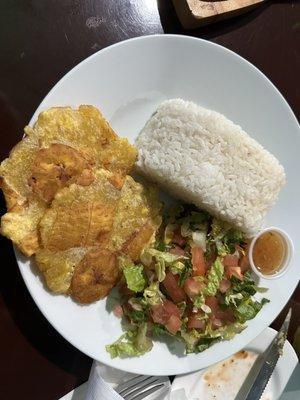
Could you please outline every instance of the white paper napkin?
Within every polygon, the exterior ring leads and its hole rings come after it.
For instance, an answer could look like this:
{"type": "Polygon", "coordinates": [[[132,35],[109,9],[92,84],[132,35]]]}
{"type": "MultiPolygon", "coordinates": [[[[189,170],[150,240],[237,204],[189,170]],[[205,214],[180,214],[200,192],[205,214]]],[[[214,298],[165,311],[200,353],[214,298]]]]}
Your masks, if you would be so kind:
{"type": "MultiPolygon", "coordinates": [[[[100,363],[94,361],[91,371],[89,379],[87,383],[86,396],[85,394],[84,400],[124,400],[114,389],[118,384],[125,382],[138,375],[125,372],[112,368],[100,363]]],[[[165,396],[165,395],[159,397],[156,393],[156,395],[152,397],[156,400],[169,400],[169,395],[165,396]]]]}

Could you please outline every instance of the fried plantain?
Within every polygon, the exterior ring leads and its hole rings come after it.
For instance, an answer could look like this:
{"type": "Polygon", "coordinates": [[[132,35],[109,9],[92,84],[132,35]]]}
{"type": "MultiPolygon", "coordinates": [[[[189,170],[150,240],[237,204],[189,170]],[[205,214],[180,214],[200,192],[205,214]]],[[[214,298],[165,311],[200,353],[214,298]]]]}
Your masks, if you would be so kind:
{"type": "Polygon", "coordinates": [[[106,249],[96,248],[90,250],[75,269],[71,284],[70,291],[74,299],[82,303],[90,303],[100,299],[106,296],[116,283],[119,272],[116,254],[106,249]]]}
{"type": "Polygon", "coordinates": [[[73,184],[63,189],[58,192],[50,207],[45,213],[40,222],[40,226],[41,247],[52,251],[63,250],[75,247],[91,247],[97,245],[105,246],[108,241],[113,224],[115,210],[118,204],[120,196],[120,190],[111,184],[108,179],[111,173],[105,170],[94,171],[95,179],[89,186],[84,187],[77,184],[73,184]]]}
{"type": "Polygon", "coordinates": [[[158,196],[157,189],[151,186],[146,187],[137,182],[132,177],[127,176],[121,192],[121,198],[116,211],[111,237],[111,248],[115,250],[129,255],[134,261],[138,260],[140,254],[143,249],[150,242],[161,223],[161,218],[160,214],[161,208],[161,204],[158,200],[158,196]]]}
{"type": "Polygon", "coordinates": [[[0,167],[1,185],[6,200],[8,212],[2,217],[1,226],[2,233],[16,243],[23,253],[29,256],[35,253],[39,246],[37,226],[47,206],[52,200],[58,190],[73,183],[84,186],[92,183],[94,169],[105,168],[114,172],[112,180],[116,187],[121,188],[126,175],[136,160],[137,150],[125,139],[119,139],[97,108],[90,106],[80,106],[77,111],[69,107],[52,108],[41,113],[33,127],[25,127],[25,136],[14,148],[7,159],[2,162],[0,167]]]}
{"type": "Polygon", "coordinates": [[[41,249],[38,250],[35,255],[37,264],[39,269],[43,274],[46,283],[48,287],[52,292],[57,293],[67,293],[69,289],[75,266],[78,265],[83,258],[87,251],[87,248],[73,248],[68,250],[58,251],[54,252],[49,250],[41,249]]]}
{"type": "Polygon", "coordinates": [[[38,151],[31,167],[31,174],[28,180],[28,184],[32,188],[32,192],[49,204],[53,199],[58,190],[72,183],[78,183],[83,186],[89,185],[94,180],[93,171],[93,163],[85,158],[83,154],[69,146],[61,144],[55,143],[46,148],[43,148],[38,151]]]}

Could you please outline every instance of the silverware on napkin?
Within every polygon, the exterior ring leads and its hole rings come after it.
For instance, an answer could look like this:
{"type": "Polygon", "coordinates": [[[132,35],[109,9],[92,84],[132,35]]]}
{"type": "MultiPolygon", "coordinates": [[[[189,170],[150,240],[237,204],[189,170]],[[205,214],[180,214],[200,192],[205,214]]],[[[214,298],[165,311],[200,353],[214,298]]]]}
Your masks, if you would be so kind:
{"type": "Polygon", "coordinates": [[[236,397],[236,400],[259,400],[261,397],[273,372],[279,358],[282,354],[284,345],[289,327],[292,309],[290,308],[280,329],[265,352],[258,357],[252,367],[236,397]]]}
{"type": "Polygon", "coordinates": [[[171,386],[169,378],[166,376],[151,376],[139,375],[120,384],[114,390],[121,395],[124,400],[140,400],[145,399],[149,400],[160,399],[164,398],[170,391],[171,386]]]}

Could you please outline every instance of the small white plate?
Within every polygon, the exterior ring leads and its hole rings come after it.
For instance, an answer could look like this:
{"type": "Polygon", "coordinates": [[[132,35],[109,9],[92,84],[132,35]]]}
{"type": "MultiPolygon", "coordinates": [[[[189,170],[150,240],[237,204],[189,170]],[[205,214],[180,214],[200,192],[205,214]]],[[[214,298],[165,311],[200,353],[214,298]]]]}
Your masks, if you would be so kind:
{"type": "MultiPolygon", "coordinates": [[[[275,400],[279,398],[287,384],[298,362],[297,356],[293,348],[288,341],[284,346],[283,353],[276,366],[264,393],[271,400],[275,400]]],[[[172,386],[171,400],[194,400],[198,399],[205,400],[222,400],[219,398],[207,397],[205,391],[205,386],[202,378],[208,370],[208,369],[189,374],[178,376],[174,379],[172,386]],[[190,394],[194,391],[195,395],[190,394]]],[[[277,332],[271,328],[268,328],[246,347],[246,350],[259,354],[264,352],[276,334],[277,332]]],[[[84,400],[87,388],[87,382],[65,395],[59,400],[84,400]]],[[[224,392],[224,396],[222,399],[230,400],[228,393],[224,392]]]]}
{"type": "MultiPolygon", "coordinates": [[[[227,381],[231,374],[230,367],[241,374],[248,372],[244,368],[248,360],[239,359],[235,359],[235,363],[225,363],[225,368],[220,365],[224,363],[224,361],[205,370],[198,371],[194,373],[185,375],[177,376],[172,385],[172,393],[171,400],[234,400],[234,393],[236,393],[239,386],[236,386],[236,379],[227,381]],[[217,381],[211,382],[208,374],[213,373],[214,375],[220,371],[217,381]],[[235,368],[232,365],[237,364],[235,368]]],[[[286,340],[282,355],[279,359],[272,375],[265,390],[261,400],[278,400],[288,382],[298,362],[297,356],[293,348],[290,343],[286,340]]],[[[277,333],[274,329],[268,328],[248,345],[244,349],[257,355],[265,351],[277,333]]]]}
{"type": "MultiPolygon", "coordinates": [[[[122,136],[127,136],[132,142],[157,106],[163,99],[179,97],[196,102],[203,106],[220,112],[243,127],[248,133],[278,157],[286,169],[287,183],[276,205],[268,215],[267,224],[280,227],[287,231],[295,243],[300,243],[299,216],[300,187],[299,182],[300,159],[299,155],[300,135],[298,122],[283,97],[268,79],[250,63],[228,49],[204,40],[176,35],[156,35],[128,40],[104,49],[85,60],[68,73],[49,93],[38,108],[30,123],[33,124],[39,112],[52,106],[91,104],[99,107],[115,129],[122,136]]],[[[140,358],[111,359],[104,346],[114,341],[122,334],[119,320],[106,310],[105,300],[86,306],[81,306],[65,296],[55,296],[45,290],[42,282],[30,267],[30,261],[16,252],[19,266],[25,282],[35,302],[48,320],[64,338],[90,357],[106,364],[129,372],[153,375],[174,375],[199,370],[230,356],[244,347],[268,326],[280,312],[297,286],[300,275],[300,254],[297,248],[290,268],[280,279],[271,281],[261,279],[260,285],[270,288],[266,296],[271,300],[253,320],[249,321],[247,329],[230,341],[219,343],[200,354],[184,356],[179,345],[169,348],[164,342],[156,342],[151,352],[140,358]]]]}

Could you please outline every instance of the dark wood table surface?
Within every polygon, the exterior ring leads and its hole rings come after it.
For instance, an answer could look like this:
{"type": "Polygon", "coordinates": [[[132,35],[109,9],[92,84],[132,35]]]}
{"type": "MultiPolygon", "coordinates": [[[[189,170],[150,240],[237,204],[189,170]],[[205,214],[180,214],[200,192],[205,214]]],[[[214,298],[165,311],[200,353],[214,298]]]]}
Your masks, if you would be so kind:
{"type": "MultiPolygon", "coordinates": [[[[244,15],[193,31],[186,31],[181,28],[170,0],[0,0],[0,158],[5,158],[13,145],[22,138],[22,130],[43,98],[55,83],[68,71],[87,56],[111,44],[136,36],[160,33],[176,33],[204,38],[229,48],[247,59],[264,72],[278,88],[287,100],[299,119],[300,115],[300,1],[270,1],[244,15]]],[[[49,400],[58,398],[86,380],[88,376],[92,360],[77,350],[60,336],[41,314],[29,294],[20,275],[15,259],[11,243],[1,237],[0,314],[0,399],[49,400]]],[[[300,324],[300,290],[298,286],[289,303],[294,310],[290,335],[291,340],[296,327],[300,324]]],[[[285,309],[271,326],[278,327],[284,315],[285,309]]],[[[5,208],[1,197],[1,214],[5,208]]]]}

